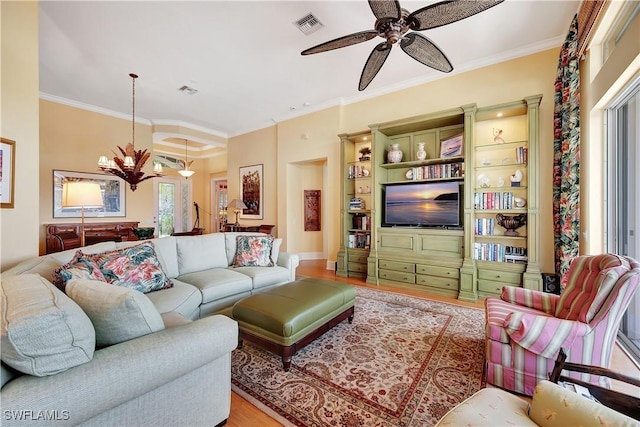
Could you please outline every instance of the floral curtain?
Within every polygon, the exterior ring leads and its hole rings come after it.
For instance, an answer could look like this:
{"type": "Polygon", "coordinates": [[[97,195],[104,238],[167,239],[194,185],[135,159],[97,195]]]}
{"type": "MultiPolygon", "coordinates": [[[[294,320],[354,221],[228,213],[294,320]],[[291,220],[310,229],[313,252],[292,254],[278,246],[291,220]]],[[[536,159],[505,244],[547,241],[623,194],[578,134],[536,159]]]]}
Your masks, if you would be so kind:
{"type": "Polygon", "coordinates": [[[580,184],[579,180],[580,168],[580,89],[578,43],[578,16],[574,16],[565,41],[561,49],[555,84],[554,128],[553,211],[554,218],[555,269],[561,280],[561,287],[566,286],[566,274],[571,260],[579,254],[580,216],[580,184]]]}

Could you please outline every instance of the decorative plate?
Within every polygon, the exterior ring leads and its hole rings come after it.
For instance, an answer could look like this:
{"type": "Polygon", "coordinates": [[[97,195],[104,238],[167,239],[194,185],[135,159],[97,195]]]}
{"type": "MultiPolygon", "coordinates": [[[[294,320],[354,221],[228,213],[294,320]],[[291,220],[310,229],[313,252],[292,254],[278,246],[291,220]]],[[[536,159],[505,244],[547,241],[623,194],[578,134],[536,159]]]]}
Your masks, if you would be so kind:
{"type": "Polygon", "coordinates": [[[489,177],[483,174],[479,174],[481,175],[478,175],[477,179],[479,187],[483,188],[487,188],[491,186],[489,177]]]}

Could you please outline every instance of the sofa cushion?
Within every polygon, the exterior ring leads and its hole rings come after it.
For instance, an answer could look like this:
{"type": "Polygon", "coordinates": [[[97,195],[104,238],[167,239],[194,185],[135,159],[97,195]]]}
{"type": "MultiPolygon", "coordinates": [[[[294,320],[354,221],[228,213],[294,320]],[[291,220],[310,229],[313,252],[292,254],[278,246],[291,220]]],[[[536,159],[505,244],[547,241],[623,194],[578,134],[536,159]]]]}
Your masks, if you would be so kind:
{"type": "Polygon", "coordinates": [[[42,256],[34,258],[28,259],[22,262],[10,269],[2,272],[2,276],[5,277],[18,274],[39,274],[50,282],[53,282],[53,276],[56,269],[61,266],[61,263],[57,261],[52,257],[48,256],[42,256]]]}
{"type": "Polygon", "coordinates": [[[172,279],[179,275],[177,248],[176,237],[172,236],[165,237],[154,239],[152,241],[154,245],[156,253],[163,268],[168,277],[172,279]]]}
{"type": "Polygon", "coordinates": [[[1,358],[4,363],[21,372],[36,376],[52,375],[91,361],[95,350],[95,332],[90,320],[77,304],[52,284],[37,274],[23,274],[2,279],[1,307],[3,315],[1,317],[1,358]]]}
{"type": "MultiPolygon", "coordinates": [[[[87,246],[82,247],[83,254],[94,254],[108,251],[112,251],[116,249],[116,242],[110,241],[102,242],[87,246]]],[[[70,249],[65,251],[49,254],[48,256],[53,258],[61,264],[67,263],[73,258],[76,253],[77,249],[70,249]]]]}
{"type": "Polygon", "coordinates": [[[176,237],[178,260],[179,271],[181,275],[213,268],[225,268],[229,265],[227,261],[225,249],[225,237],[223,233],[213,233],[196,236],[182,236],[176,237]]]}
{"type": "Polygon", "coordinates": [[[78,249],[72,260],[55,269],[53,276],[53,284],[64,292],[67,283],[74,279],[89,279],[93,280],[106,281],[106,280],[98,264],[94,260],[89,257],[85,256],[81,250],[78,249]]]}
{"type": "Polygon", "coordinates": [[[272,245],[274,237],[270,235],[265,235],[251,236],[241,235],[237,236],[236,247],[236,253],[232,265],[234,267],[270,267],[274,266],[271,256],[272,245]]]}
{"type": "Polygon", "coordinates": [[[198,288],[202,295],[202,302],[205,303],[222,298],[249,291],[252,289],[252,279],[246,275],[231,269],[221,268],[216,268],[192,273],[179,276],[178,279],[188,283],[198,288]]]}
{"type": "Polygon", "coordinates": [[[281,238],[275,238],[272,243],[271,258],[275,266],[276,263],[277,264],[280,249],[283,239],[281,238]]]}
{"type": "Polygon", "coordinates": [[[226,232],[222,233],[225,237],[225,241],[227,261],[227,265],[230,266],[232,265],[236,254],[237,246],[237,237],[240,236],[253,235],[251,236],[260,235],[265,235],[267,234],[256,232],[226,232]]]}
{"type": "Polygon", "coordinates": [[[66,292],[85,312],[91,320],[95,329],[97,347],[104,347],[126,341],[164,329],[164,322],[158,311],[150,300],[142,293],[133,289],[117,286],[94,280],[74,280],[67,284],[66,292]]]}
{"type": "Polygon", "coordinates": [[[202,302],[202,294],[195,286],[182,282],[178,279],[172,279],[174,285],[172,288],[164,289],[160,292],[153,292],[146,294],[158,311],[162,314],[175,311],[187,318],[194,319],[199,316],[199,307],[202,302]]]}
{"type": "Polygon", "coordinates": [[[89,257],[97,262],[107,282],[114,285],[121,286],[133,289],[143,293],[148,293],[173,286],[171,281],[164,272],[154,250],[154,246],[152,242],[146,242],[138,245],[118,250],[91,255],[89,257]]]}
{"type": "Polygon", "coordinates": [[[252,289],[256,290],[265,287],[277,284],[281,284],[289,281],[289,270],[280,266],[276,266],[272,267],[241,267],[235,268],[232,270],[248,276],[252,279],[252,289]]]}

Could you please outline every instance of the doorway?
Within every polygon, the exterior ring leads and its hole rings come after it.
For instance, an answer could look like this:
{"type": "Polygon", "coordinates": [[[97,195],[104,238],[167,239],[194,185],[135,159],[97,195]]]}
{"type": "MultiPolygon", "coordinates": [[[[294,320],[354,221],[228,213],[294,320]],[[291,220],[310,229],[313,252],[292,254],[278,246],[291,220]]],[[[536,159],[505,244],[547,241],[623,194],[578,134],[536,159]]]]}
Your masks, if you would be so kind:
{"type": "Polygon", "coordinates": [[[153,179],[154,185],[154,206],[155,234],[159,237],[165,237],[170,235],[174,232],[181,232],[190,230],[192,196],[191,187],[191,181],[177,178],[167,177],[159,177],[153,179]]]}

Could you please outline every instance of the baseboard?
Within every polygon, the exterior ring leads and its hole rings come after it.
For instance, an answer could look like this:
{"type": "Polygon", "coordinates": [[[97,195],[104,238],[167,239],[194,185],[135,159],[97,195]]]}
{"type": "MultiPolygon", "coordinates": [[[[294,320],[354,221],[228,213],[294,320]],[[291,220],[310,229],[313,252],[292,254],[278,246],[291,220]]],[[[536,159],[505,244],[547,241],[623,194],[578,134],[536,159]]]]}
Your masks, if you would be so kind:
{"type": "Polygon", "coordinates": [[[337,262],[335,261],[327,260],[326,263],[326,268],[327,270],[336,271],[336,266],[337,262]]]}

